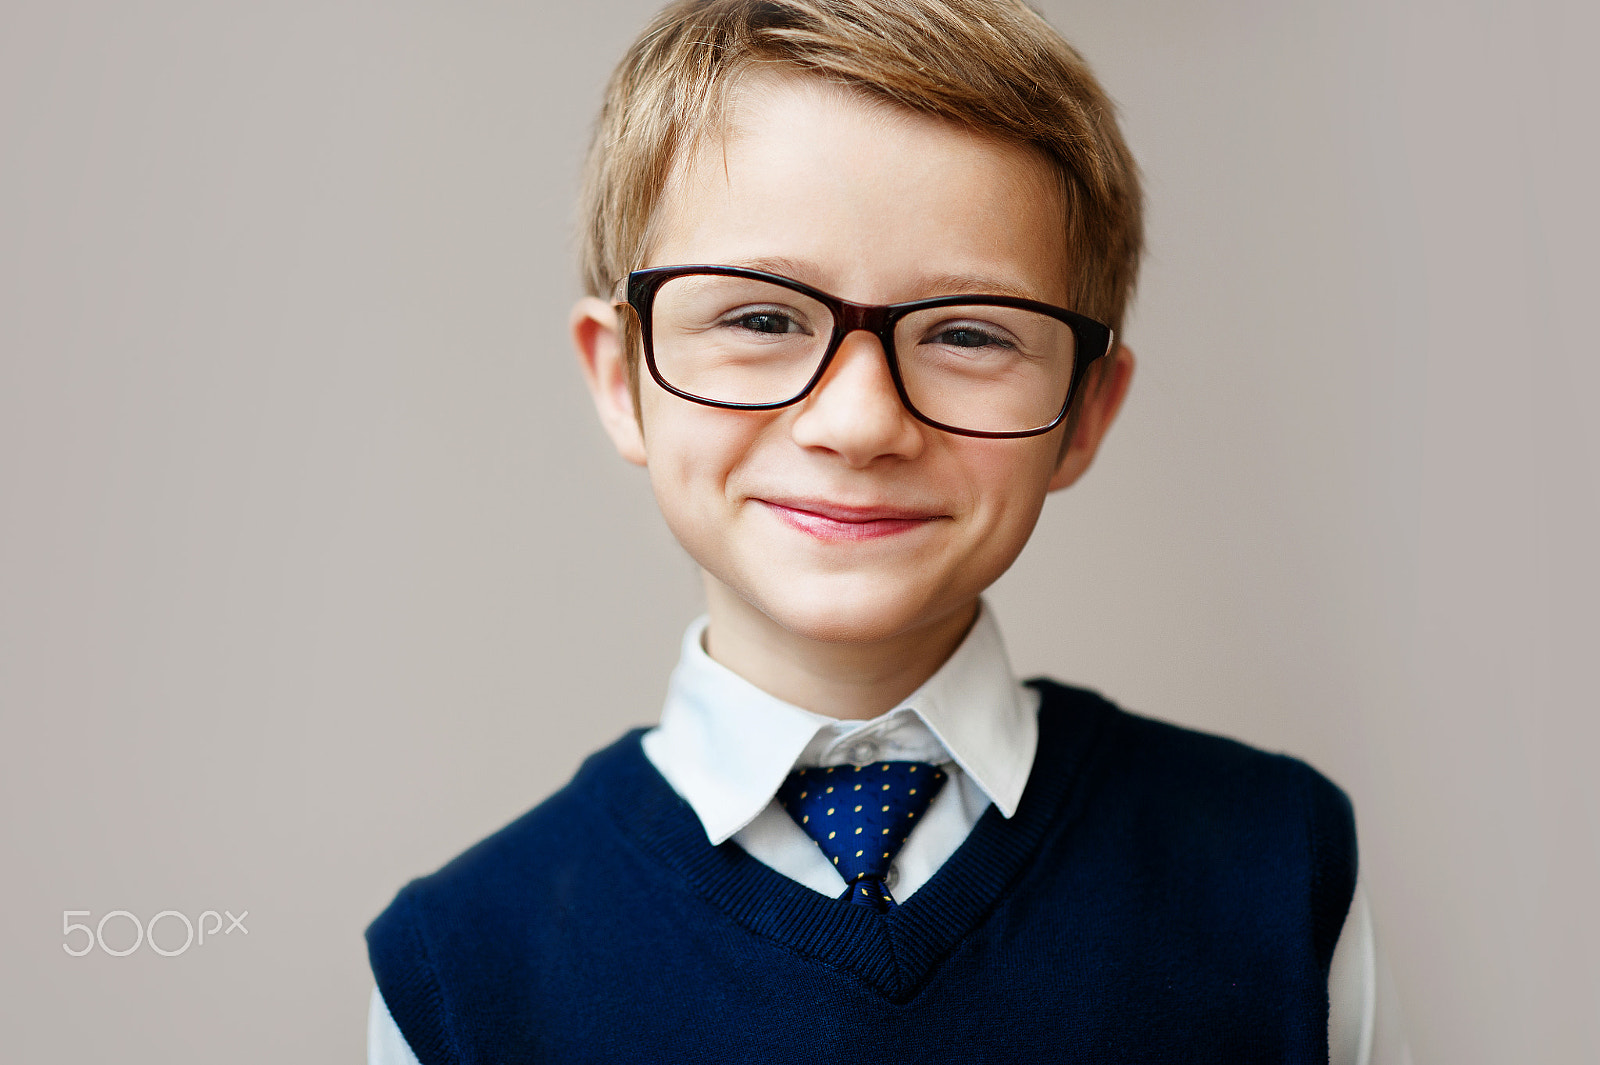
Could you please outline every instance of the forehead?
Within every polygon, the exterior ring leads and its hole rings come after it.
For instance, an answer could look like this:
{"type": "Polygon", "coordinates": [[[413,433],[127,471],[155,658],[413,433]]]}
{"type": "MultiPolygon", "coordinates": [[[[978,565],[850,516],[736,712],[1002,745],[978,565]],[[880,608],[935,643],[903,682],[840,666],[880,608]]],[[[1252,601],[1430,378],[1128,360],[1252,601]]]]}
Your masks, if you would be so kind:
{"type": "Polygon", "coordinates": [[[648,265],[715,263],[763,266],[862,302],[890,302],[953,291],[991,291],[1062,303],[1067,299],[1066,227],[1059,175],[1039,151],[874,98],[856,89],[789,72],[766,71],[743,77],[731,89],[720,128],[703,134],[677,161],[658,208],[648,265]]]}

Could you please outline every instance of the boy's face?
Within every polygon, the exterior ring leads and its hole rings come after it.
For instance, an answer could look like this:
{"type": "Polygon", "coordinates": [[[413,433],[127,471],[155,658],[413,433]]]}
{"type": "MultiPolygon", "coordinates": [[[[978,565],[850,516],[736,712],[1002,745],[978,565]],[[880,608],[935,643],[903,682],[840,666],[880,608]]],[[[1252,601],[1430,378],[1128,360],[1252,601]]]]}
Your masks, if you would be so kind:
{"type": "MultiPolygon", "coordinates": [[[[803,401],[776,411],[748,412],[708,407],[674,397],[644,377],[636,421],[610,306],[586,299],[575,313],[575,333],[603,420],[625,458],[647,465],[658,503],[672,531],[706,573],[714,641],[722,624],[754,626],[768,638],[877,644],[965,628],[979,595],[1012,564],[1031,532],[1047,492],[1079,477],[1116,409],[1132,367],[1121,351],[1087,379],[1073,439],[1064,450],[1061,427],[1033,438],[985,439],[948,434],[919,422],[900,404],[879,340],[861,331],[846,337],[826,375],[803,401]]],[[[1062,197],[1048,162],[1031,152],[801,76],[764,74],[749,79],[737,94],[729,131],[680,162],[660,207],[648,265],[713,264],[749,266],[785,275],[854,302],[882,304],[957,293],[1008,294],[1068,305],[1062,197]]]]}

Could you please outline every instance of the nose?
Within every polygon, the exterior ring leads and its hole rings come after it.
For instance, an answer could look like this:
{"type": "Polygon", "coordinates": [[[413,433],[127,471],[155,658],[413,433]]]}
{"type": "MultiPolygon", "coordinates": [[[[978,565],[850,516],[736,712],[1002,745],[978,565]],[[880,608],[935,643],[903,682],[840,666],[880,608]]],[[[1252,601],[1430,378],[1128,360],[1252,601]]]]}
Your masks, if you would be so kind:
{"type": "Polygon", "coordinates": [[[878,337],[860,329],[845,336],[824,375],[800,405],[792,426],[793,439],[803,447],[833,452],[852,468],[864,468],[884,457],[912,458],[919,454],[924,444],[923,427],[903,405],[890,373],[886,355],[878,337]]]}

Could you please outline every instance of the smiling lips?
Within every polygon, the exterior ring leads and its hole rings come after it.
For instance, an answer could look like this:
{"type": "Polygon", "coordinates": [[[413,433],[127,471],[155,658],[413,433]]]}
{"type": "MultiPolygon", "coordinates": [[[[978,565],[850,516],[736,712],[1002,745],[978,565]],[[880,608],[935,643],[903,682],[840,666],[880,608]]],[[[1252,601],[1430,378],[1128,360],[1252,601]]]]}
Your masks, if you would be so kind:
{"type": "Polygon", "coordinates": [[[827,541],[856,541],[883,538],[913,531],[940,519],[946,515],[910,508],[887,506],[857,507],[816,500],[787,500],[758,499],[769,511],[786,524],[819,539],[827,541]]]}

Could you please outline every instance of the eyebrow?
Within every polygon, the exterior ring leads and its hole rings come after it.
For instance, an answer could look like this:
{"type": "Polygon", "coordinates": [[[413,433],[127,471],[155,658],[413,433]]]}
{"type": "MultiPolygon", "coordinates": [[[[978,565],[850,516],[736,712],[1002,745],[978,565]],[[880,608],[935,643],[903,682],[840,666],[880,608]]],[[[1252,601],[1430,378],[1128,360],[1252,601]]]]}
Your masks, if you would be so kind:
{"type": "Polygon", "coordinates": [[[780,257],[753,257],[742,259],[729,259],[723,265],[759,270],[780,275],[821,288],[816,279],[819,272],[813,265],[804,261],[780,257]]]}
{"type": "MultiPolygon", "coordinates": [[[[992,277],[963,274],[947,274],[915,279],[910,288],[918,294],[909,298],[916,299],[950,295],[993,295],[1048,302],[1043,295],[1017,283],[992,277]]],[[[760,270],[785,276],[827,291],[827,286],[816,281],[818,271],[814,265],[805,261],[781,257],[762,257],[728,260],[724,265],[760,270]]]]}
{"type": "Polygon", "coordinates": [[[942,275],[937,277],[925,279],[919,287],[925,287],[930,290],[930,295],[954,295],[965,294],[998,295],[1044,302],[1044,295],[1021,285],[995,278],[970,275],[942,275]]]}

